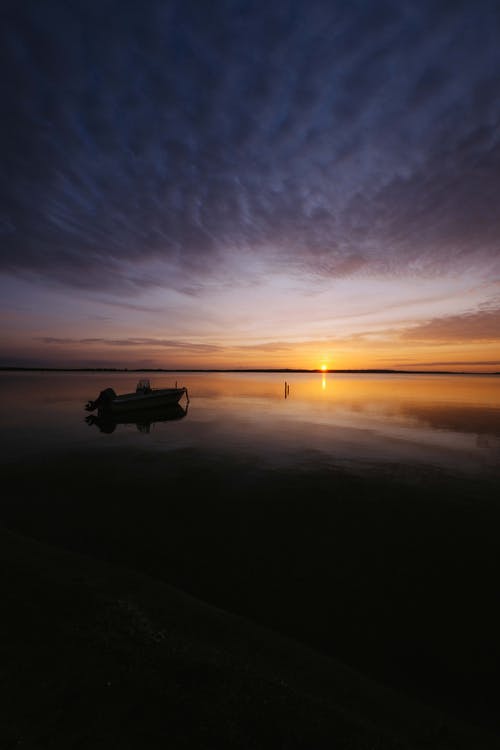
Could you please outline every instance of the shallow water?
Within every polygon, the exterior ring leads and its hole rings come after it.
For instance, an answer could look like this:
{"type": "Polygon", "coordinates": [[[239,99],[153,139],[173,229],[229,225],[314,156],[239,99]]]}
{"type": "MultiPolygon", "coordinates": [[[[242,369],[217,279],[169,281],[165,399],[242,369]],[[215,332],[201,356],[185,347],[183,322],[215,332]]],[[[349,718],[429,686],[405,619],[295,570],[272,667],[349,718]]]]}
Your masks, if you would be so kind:
{"type": "Polygon", "coordinates": [[[487,475],[500,473],[500,376],[265,373],[149,373],[153,387],[186,385],[190,397],[186,415],[181,419],[166,421],[162,412],[124,424],[87,424],[84,404],[110,385],[118,393],[134,390],[139,373],[66,373],[4,372],[0,374],[0,401],[2,456],[6,462],[49,454],[53,456],[61,451],[84,452],[134,446],[152,452],[188,448],[229,457],[251,459],[263,466],[280,467],[319,461],[362,469],[363,465],[425,465],[463,473],[487,475]],[[285,396],[285,378],[290,388],[285,396]]]}

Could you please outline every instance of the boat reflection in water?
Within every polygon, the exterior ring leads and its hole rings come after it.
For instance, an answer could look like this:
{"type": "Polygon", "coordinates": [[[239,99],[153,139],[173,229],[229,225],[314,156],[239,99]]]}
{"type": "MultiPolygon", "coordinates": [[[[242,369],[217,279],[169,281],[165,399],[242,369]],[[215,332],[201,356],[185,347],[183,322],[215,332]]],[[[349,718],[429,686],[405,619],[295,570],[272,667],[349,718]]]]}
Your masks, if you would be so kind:
{"type": "Polygon", "coordinates": [[[173,421],[182,419],[187,415],[188,409],[188,403],[184,406],[178,403],[158,407],[138,410],[134,409],[133,411],[120,413],[112,413],[108,411],[100,411],[95,415],[89,415],[85,419],[88,425],[96,425],[102,433],[112,433],[116,429],[117,425],[128,425],[135,424],[138,430],[143,433],[149,433],[153,424],[159,422],[173,421]]]}

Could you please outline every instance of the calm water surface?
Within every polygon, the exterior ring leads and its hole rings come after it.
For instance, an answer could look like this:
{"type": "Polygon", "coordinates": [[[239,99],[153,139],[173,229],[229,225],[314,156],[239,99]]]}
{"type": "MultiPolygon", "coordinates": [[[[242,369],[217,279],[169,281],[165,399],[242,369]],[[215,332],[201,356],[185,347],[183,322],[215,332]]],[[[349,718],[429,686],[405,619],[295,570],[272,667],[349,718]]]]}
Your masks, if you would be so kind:
{"type": "Polygon", "coordinates": [[[500,730],[498,711],[500,605],[498,601],[500,558],[498,549],[500,466],[500,376],[479,376],[334,374],[150,373],[153,387],[186,385],[190,399],[186,414],[179,419],[161,422],[162,414],[123,424],[88,424],[84,404],[109,386],[119,393],[134,390],[141,373],[1,373],[2,498],[0,520],[9,529],[57,547],[112,562],[165,581],[223,609],[254,620],[327,653],[378,680],[452,712],[500,730]],[[285,377],[290,387],[285,399],[285,377]]]}
{"type": "Polygon", "coordinates": [[[153,452],[184,448],[227,456],[248,457],[263,466],[278,466],[316,461],[353,466],[395,463],[427,464],[449,470],[486,474],[500,474],[500,376],[401,375],[272,373],[149,373],[153,387],[186,385],[190,400],[184,418],[161,422],[162,414],[135,422],[108,425],[88,424],[84,404],[109,385],[118,393],[134,390],[140,373],[1,373],[1,379],[2,458],[6,462],[65,451],[79,452],[136,447],[153,452]],[[290,389],[285,399],[285,377],[290,389]]]}

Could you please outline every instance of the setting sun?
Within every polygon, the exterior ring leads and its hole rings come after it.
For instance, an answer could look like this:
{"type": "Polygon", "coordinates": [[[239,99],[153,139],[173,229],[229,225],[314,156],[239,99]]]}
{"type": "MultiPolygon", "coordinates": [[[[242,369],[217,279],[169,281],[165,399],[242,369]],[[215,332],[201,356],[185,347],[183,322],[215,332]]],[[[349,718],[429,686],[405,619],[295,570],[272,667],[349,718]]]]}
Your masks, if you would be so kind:
{"type": "Polygon", "coordinates": [[[327,367],[324,363],[322,366],[321,364],[321,371],[326,372],[328,368],[327,367]]]}

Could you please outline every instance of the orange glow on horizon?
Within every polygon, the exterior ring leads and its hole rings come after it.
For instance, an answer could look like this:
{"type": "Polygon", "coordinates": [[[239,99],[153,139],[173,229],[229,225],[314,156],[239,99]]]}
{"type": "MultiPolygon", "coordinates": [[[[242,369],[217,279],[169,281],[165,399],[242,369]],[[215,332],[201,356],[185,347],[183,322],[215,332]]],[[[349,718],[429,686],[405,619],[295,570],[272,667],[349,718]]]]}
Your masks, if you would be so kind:
{"type": "Polygon", "coordinates": [[[106,368],[110,367],[134,369],[149,368],[186,370],[193,369],[302,369],[328,373],[344,370],[392,369],[401,370],[499,372],[498,340],[453,342],[405,341],[396,333],[377,338],[365,338],[345,337],[343,341],[333,340],[326,342],[317,340],[264,342],[212,337],[194,337],[188,341],[163,338],[159,335],[143,338],[141,328],[118,329],[103,336],[99,321],[94,329],[86,323],[71,336],[71,331],[63,329],[60,337],[42,337],[43,329],[37,330],[37,336],[15,329],[2,337],[2,353],[5,364],[9,366],[106,368]],[[330,362],[322,348],[335,348],[335,362],[330,362]]]}

